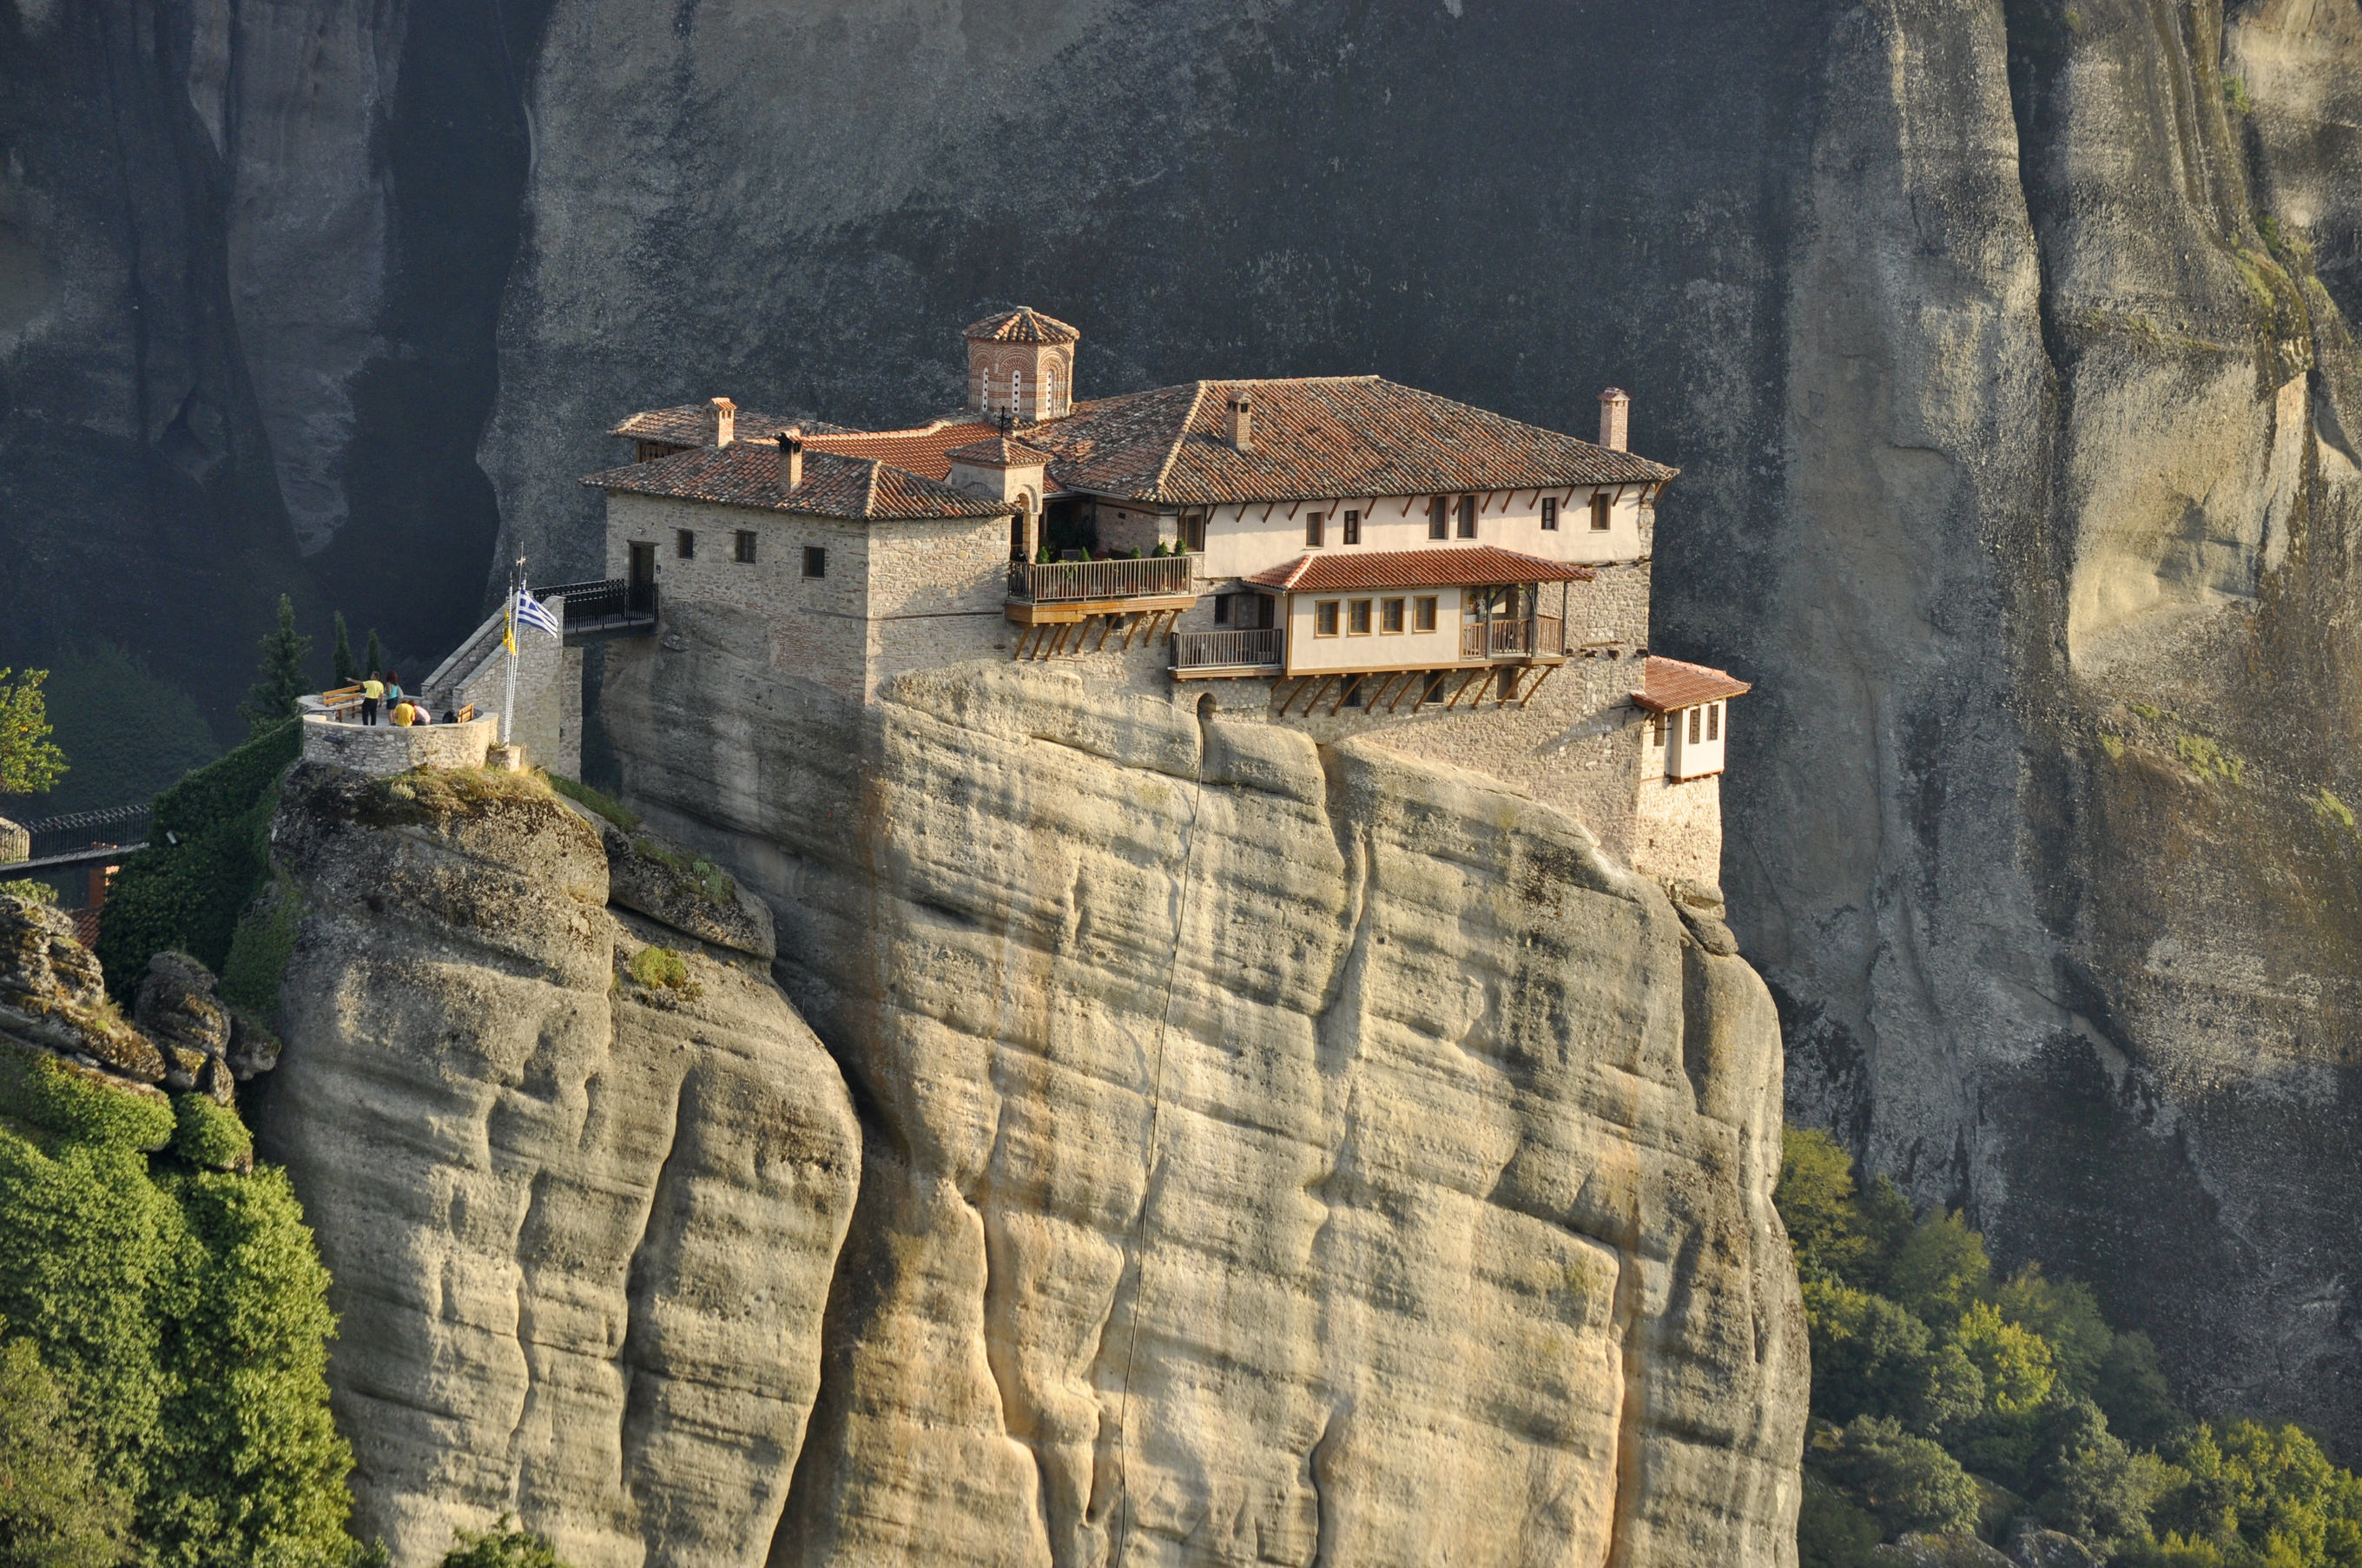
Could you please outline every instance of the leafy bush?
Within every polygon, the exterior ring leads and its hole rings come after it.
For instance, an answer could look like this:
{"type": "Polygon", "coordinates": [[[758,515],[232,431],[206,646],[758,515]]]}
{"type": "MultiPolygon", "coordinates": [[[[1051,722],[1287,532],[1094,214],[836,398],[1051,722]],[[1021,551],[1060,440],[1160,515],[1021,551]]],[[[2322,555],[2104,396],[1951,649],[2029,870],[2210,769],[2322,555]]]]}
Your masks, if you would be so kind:
{"type": "Polygon", "coordinates": [[[259,1021],[275,1018],[282,977],[300,932],[302,904],[293,884],[282,876],[270,882],[237,922],[220,976],[218,994],[224,1003],[259,1021]]]}
{"type": "Polygon", "coordinates": [[[72,1423],[65,1398],[30,1342],[17,1338],[0,1349],[0,1564],[7,1568],[111,1568],[125,1558],[129,1509],[127,1498],[99,1481],[94,1464],[72,1423]]]}
{"type": "Polygon", "coordinates": [[[102,911],[97,951],[111,993],[125,1000],[133,996],[153,954],[170,949],[184,950],[218,973],[225,966],[238,920],[269,878],[268,824],[276,802],[276,781],[301,751],[300,724],[292,720],[261,731],[207,767],[192,773],[157,798],[147,848],[125,861],[102,911]]]}
{"type": "Polygon", "coordinates": [[[510,1516],[503,1513],[494,1529],[480,1533],[457,1530],[458,1545],[443,1560],[442,1568],[568,1568],[546,1536],[517,1528],[510,1516]]]}
{"type": "Polygon", "coordinates": [[[28,878],[0,880],[0,896],[14,897],[35,904],[54,905],[58,897],[57,889],[50,884],[28,878]]]}
{"type": "Polygon", "coordinates": [[[47,1060],[6,1060],[0,1088],[0,1314],[34,1346],[87,1441],[98,1486],[127,1498],[138,1561],[147,1568],[207,1568],[267,1561],[276,1568],[340,1568],[353,1550],[343,1530],[350,1456],[329,1419],[326,1388],[326,1280],[284,1174],[198,1172],[144,1153],[174,1134],[174,1113],[155,1099],[77,1078],[47,1060]]]}
{"type": "Polygon", "coordinates": [[[174,1100],[176,1129],[170,1146],[172,1153],[193,1165],[210,1169],[226,1170],[250,1164],[253,1148],[252,1136],[235,1112],[201,1095],[182,1095],[174,1100]]]}

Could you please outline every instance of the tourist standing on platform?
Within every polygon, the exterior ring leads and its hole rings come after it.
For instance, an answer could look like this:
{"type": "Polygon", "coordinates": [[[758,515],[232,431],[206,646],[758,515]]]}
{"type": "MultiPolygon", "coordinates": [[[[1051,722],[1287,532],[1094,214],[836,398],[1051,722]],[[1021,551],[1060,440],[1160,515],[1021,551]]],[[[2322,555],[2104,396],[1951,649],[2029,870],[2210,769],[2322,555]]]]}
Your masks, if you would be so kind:
{"type": "Polygon", "coordinates": [[[386,688],[379,677],[379,671],[372,670],[361,685],[361,723],[365,725],[376,725],[380,704],[385,694],[386,688]]]}

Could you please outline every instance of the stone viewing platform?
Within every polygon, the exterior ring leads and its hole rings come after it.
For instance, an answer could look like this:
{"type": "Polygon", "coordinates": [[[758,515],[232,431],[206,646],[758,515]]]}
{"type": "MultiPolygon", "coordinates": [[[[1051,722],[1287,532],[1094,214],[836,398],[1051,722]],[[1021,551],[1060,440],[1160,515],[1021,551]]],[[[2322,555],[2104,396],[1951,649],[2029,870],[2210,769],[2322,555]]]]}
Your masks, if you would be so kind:
{"type": "Polygon", "coordinates": [[[499,716],[487,714],[463,723],[397,726],[390,724],[366,725],[339,722],[324,714],[304,715],[303,759],[326,763],[371,777],[386,777],[423,767],[446,768],[485,767],[489,751],[498,738],[499,716]]]}

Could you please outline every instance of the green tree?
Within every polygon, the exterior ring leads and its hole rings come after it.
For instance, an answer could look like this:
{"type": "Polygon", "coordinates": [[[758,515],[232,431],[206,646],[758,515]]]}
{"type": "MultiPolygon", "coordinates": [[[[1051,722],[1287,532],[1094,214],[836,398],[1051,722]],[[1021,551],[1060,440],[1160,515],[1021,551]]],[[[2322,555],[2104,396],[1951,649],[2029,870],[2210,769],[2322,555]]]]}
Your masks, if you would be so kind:
{"type": "Polygon", "coordinates": [[[2173,1446],[2191,1425],[2191,1418],[2173,1405],[2153,1342],[2138,1331],[2115,1334],[2096,1372],[2092,1396],[2107,1416],[2110,1428],[2133,1446],[2164,1451],[2173,1446]]]}
{"type": "Polygon", "coordinates": [[[121,1494],[99,1483],[94,1462],[74,1430],[65,1397],[28,1340],[17,1339],[0,1349],[0,1568],[111,1568],[125,1558],[130,1507],[121,1494]]]}
{"type": "Polygon", "coordinates": [[[2055,1402],[2045,1414],[2041,1453],[2033,1476],[2041,1485],[2036,1512],[2053,1528],[2105,1547],[2147,1538],[2150,1507],[2168,1484],[2168,1468],[2152,1454],[2136,1454],[2108,1430],[2103,1413],[2087,1399],[2072,1397],[2055,1402]]]}
{"type": "Polygon", "coordinates": [[[442,1568],[568,1568],[546,1537],[517,1527],[510,1515],[503,1514],[491,1530],[483,1532],[456,1531],[458,1544],[443,1560],[442,1568]]]}
{"type": "Polygon", "coordinates": [[[12,669],[0,666],[0,794],[29,794],[49,790],[68,769],[64,753],[48,738],[52,733],[41,688],[49,671],[28,669],[12,681],[12,669]]]}
{"type": "Polygon", "coordinates": [[[360,679],[360,670],[351,648],[346,620],[342,611],[334,613],[333,622],[332,674],[334,685],[340,688],[353,684],[360,679]]]}
{"type": "Polygon", "coordinates": [[[276,626],[260,639],[261,661],[259,676],[240,711],[253,736],[300,713],[299,700],[310,688],[304,668],[311,640],[297,634],[292,599],[282,593],[278,603],[276,626]]]}
{"type": "Polygon", "coordinates": [[[2003,1320],[1998,1308],[1989,1303],[1974,1303],[1961,1316],[1949,1337],[1981,1375],[1988,1408],[2000,1415],[2012,1415],[2034,1410],[2048,1397],[2056,1376],[2049,1346],[2037,1335],[2003,1320]]]}
{"type": "Polygon", "coordinates": [[[1869,1515],[1815,1476],[1807,1475],[1804,1486],[1797,1531],[1799,1568],[1867,1568],[1872,1562],[1871,1552],[1881,1543],[1878,1527],[1869,1515]]]}
{"type": "Polygon", "coordinates": [[[362,662],[364,674],[370,677],[381,676],[387,665],[387,657],[376,629],[372,628],[368,635],[365,652],[362,662]]]}
{"type": "Polygon", "coordinates": [[[2099,1372],[2113,1348],[2116,1337],[2105,1322],[2092,1289],[2079,1281],[2053,1282],[2044,1278],[2038,1264],[2027,1264],[1994,1290],[1994,1299],[2004,1320],[2037,1336],[2047,1344],[2059,1380],[2073,1392],[2090,1397],[2097,1385],[2099,1372]]]}
{"type": "Polygon", "coordinates": [[[1932,1335],[1924,1323],[1887,1298],[1816,1279],[1805,1284],[1805,1296],[1813,1364],[1813,1413],[1840,1425],[1864,1414],[1896,1420],[1923,1435],[1936,1435],[1978,1415],[1986,1402],[1981,1375],[1955,1344],[1932,1335]]]}
{"type": "Polygon", "coordinates": [[[1927,1322],[1950,1322],[1987,1293],[1992,1268],[1980,1234],[1968,1227],[1959,1212],[1938,1212],[1923,1219],[1904,1240],[1892,1265],[1889,1294],[1927,1322]]]}
{"type": "Polygon", "coordinates": [[[1823,1461],[1825,1472],[1864,1507],[1888,1539],[1908,1530],[1961,1534],[1973,1530],[1978,1518],[1979,1495],[1975,1485],[1959,1464],[1937,1442],[1907,1434],[1894,1422],[1865,1415],[1846,1426],[1834,1453],[1823,1461]]]}

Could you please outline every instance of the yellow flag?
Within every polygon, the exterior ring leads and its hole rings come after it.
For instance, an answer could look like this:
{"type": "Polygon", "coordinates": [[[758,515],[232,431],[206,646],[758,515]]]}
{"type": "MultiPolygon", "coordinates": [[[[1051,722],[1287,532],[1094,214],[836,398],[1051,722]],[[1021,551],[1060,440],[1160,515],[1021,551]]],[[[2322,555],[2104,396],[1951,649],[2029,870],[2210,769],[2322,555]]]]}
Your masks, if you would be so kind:
{"type": "Polygon", "coordinates": [[[504,622],[503,649],[513,657],[518,652],[515,637],[514,624],[515,621],[513,600],[505,610],[504,622]]]}

